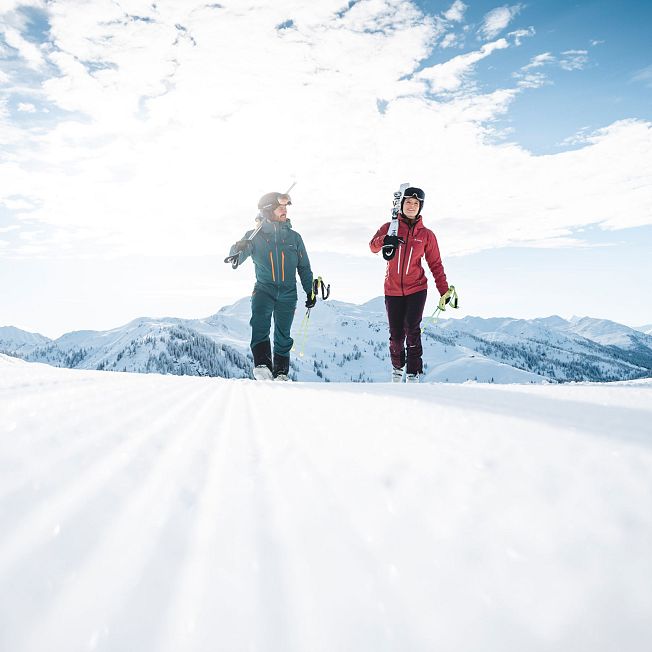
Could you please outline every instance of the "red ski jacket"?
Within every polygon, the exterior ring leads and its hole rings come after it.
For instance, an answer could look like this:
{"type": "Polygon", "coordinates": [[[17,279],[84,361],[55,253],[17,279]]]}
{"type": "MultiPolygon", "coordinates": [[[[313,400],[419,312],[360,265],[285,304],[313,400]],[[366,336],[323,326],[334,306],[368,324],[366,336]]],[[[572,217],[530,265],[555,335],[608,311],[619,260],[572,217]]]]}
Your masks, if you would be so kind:
{"type": "MultiPolygon", "coordinates": [[[[449,289],[441,259],[437,240],[433,232],[424,226],[420,215],[411,227],[402,215],[399,218],[398,236],[404,240],[405,244],[399,246],[393,259],[387,263],[384,291],[386,296],[401,296],[413,294],[427,288],[427,281],[421,260],[424,255],[427,263],[433,275],[437,289],[442,296],[449,289]]],[[[373,253],[378,253],[382,248],[384,238],[387,234],[390,222],[383,224],[369,243],[370,248],[373,253]]]]}

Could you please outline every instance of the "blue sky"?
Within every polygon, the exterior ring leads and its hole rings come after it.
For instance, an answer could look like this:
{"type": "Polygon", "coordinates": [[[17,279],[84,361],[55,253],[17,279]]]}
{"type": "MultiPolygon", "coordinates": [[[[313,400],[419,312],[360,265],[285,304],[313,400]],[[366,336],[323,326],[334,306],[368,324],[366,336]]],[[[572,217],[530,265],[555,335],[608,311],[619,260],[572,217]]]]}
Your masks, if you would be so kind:
{"type": "Polygon", "coordinates": [[[89,2],[81,13],[73,0],[5,0],[0,7],[0,280],[4,290],[0,323],[56,336],[68,330],[113,327],[142,315],[202,317],[251,292],[254,271],[247,265],[235,272],[220,262],[231,243],[250,227],[259,195],[297,183],[291,215],[315,263],[315,271],[331,281],[335,298],[359,302],[381,294],[384,262],[370,254],[366,243],[388,215],[393,189],[404,180],[423,187],[428,197],[423,219],[438,235],[448,276],[460,291],[464,314],[523,317],[589,315],[639,325],[652,322],[647,282],[652,272],[652,90],[651,3],[636,2],[411,2],[407,0],[231,2],[209,5],[199,0],[89,2]]]}
{"type": "MultiPolygon", "coordinates": [[[[605,2],[598,0],[576,2],[560,0],[533,0],[526,2],[501,5],[520,7],[511,27],[526,29],[532,27],[535,33],[530,38],[524,38],[518,48],[504,50],[496,57],[480,62],[476,69],[479,86],[489,91],[510,84],[513,72],[541,53],[548,52],[560,59],[568,51],[586,51],[586,62],[582,64],[581,76],[555,65],[545,67],[550,82],[535,92],[521,94],[513,103],[501,124],[512,131],[507,137],[537,154],[548,154],[564,150],[571,146],[567,141],[583,131],[593,131],[620,119],[637,117],[652,121],[652,49],[650,35],[652,20],[652,3],[643,1],[605,2]]],[[[476,31],[486,14],[500,4],[484,1],[467,3],[465,18],[474,27],[464,39],[460,52],[474,50],[478,44],[476,31]]],[[[441,63],[450,57],[451,49],[437,49],[426,63],[441,63]]],[[[443,5],[439,2],[417,2],[424,11],[437,12],[443,5]]]]}

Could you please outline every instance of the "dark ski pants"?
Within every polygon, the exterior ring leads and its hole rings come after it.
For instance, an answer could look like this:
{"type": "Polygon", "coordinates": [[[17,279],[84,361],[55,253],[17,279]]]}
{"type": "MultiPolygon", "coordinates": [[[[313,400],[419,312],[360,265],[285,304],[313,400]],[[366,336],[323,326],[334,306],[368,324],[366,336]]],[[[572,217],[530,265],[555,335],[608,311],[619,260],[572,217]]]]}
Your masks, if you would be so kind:
{"type": "Polygon", "coordinates": [[[274,356],[288,357],[293,344],[293,340],[290,335],[293,320],[297,301],[296,294],[284,297],[279,297],[257,286],[253,291],[251,301],[252,314],[250,324],[252,329],[251,348],[256,358],[256,351],[266,347],[258,346],[265,342],[269,350],[269,345],[272,315],[274,319],[274,356]]]}
{"type": "Polygon", "coordinates": [[[406,373],[411,374],[422,373],[422,361],[421,322],[426,301],[427,289],[416,293],[405,296],[385,296],[385,303],[388,317],[390,334],[390,354],[393,367],[398,368],[403,368],[407,362],[406,373]]]}

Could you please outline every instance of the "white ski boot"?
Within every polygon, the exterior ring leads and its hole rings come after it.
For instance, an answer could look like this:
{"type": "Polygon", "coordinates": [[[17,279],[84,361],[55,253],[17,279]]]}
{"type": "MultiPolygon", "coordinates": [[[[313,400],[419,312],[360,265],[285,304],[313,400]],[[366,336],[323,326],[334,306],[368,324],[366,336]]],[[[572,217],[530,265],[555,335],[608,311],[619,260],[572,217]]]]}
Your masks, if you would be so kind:
{"type": "Polygon", "coordinates": [[[258,381],[273,381],[274,379],[272,372],[266,365],[257,365],[253,370],[254,379],[258,381]]]}
{"type": "Polygon", "coordinates": [[[419,383],[420,381],[420,374],[407,374],[406,377],[406,383],[419,383]]]}
{"type": "Polygon", "coordinates": [[[394,383],[399,383],[403,382],[404,369],[402,368],[397,368],[393,367],[392,371],[391,382],[394,383]]]}

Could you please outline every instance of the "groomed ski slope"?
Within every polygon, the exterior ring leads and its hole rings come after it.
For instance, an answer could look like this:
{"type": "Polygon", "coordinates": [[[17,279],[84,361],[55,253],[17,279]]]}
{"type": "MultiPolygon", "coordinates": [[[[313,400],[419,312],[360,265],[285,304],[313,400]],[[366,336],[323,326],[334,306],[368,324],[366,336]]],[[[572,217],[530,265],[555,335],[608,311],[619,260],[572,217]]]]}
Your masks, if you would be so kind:
{"type": "Polygon", "coordinates": [[[252,381],[63,370],[0,356],[0,650],[11,652],[69,652],[97,650],[153,652],[218,651],[489,651],[649,652],[652,639],[652,384],[645,382],[609,385],[530,386],[256,383],[252,381]]]}

